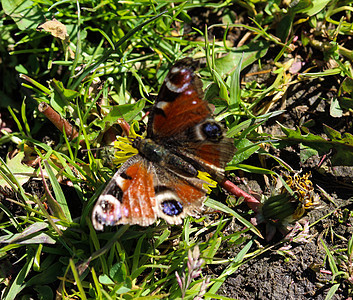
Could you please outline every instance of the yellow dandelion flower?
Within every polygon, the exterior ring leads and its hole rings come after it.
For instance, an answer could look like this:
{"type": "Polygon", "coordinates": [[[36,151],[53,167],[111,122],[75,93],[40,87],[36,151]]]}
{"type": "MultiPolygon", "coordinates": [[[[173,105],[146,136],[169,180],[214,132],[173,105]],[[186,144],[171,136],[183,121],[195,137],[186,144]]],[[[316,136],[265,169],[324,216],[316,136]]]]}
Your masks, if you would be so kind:
{"type": "Polygon", "coordinates": [[[213,180],[207,172],[202,172],[200,170],[197,177],[202,180],[204,181],[203,187],[207,190],[207,193],[209,193],[211,192],[211,188],[215,188],[217,186],[217,182],[213,180]]]}
{"type": "Polygon", "coordinates": [[[115,153],[114,163],[118,165],[119,165],[125,162],[126,160],[135,155],[138,154],[138,150],[132,146],[132,140],[138,137],[142,137],[136,133],[133,126],[130,127],[129,137],[117,137],[117,139],[114,143],[114,148],[118,149],[115,153]]]}
{"type": "Polygon", "coordinates": [[[313,185],[309,178],[311,176],[311,172],[301,175],[295,174],[293,178],[289,178],[286,182],[290,187],[294,191],[298,198],[298,206],[292,216],[294,220],[298,220],[305,212],[305,211],[313,206],[317,206],[319,203],[319,197],[315,194],[313,185]]]}
{"type": "Polygon", "coordinates": [[[285,186],[282,186],[278,194],[270,197],[265,200],[262,210],[265,219],[281,224],[286,223],[291,223],[294,221],[298,220],[304,215],[305,211],[320,204],[318,195],[314,191],[313,183],[308,179],[311,175],[310,172],[302,175],[296,174],[292,177],[287,175],[286,183],[293,193],[294,194],[289,193],[285,186]]]}

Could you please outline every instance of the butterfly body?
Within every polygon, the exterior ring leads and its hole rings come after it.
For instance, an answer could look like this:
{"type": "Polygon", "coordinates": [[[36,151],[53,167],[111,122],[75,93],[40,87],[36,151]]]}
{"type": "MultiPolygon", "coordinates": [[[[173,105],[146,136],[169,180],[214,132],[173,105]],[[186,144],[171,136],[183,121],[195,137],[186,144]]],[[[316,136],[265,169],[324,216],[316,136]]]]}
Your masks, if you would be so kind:
{"type": "Polygon", "coordinates": [[[159,164],[159,166],[173,170],[178,173],[187,176],[195,177],[198,175],[198,171],[192,164],[187,162],[183,158],[172,152],[166,147],[156,143],[150,139],[146,139],[142,140],[138,139],[133,142],[133,146],[138,150],[140,154],[150,161],[159,164]]]}
{"type": "Polygon", "coordinates": [[[136,138],[131,145],[140,152],[128,160],[116,173],[101,194],[93,210],[92,221],[95,229],[102,230],[104,225],[131,224],[147,226],[153,223],[157,217],[165,219],[169,224],[180,224],[184,216],[193,215],[201,210],[206,191],[203,187],[203,181],[197,177],[199,171],[208,172],[215,180],[220,181],[224,178],[224,167],[234,154],[235,150],[232,139],[224,137],[223,127],[213,119],[207,102],[203,100],[202,83],[194,73],[195,66],[191,59],[183,59],[175,64],[168,74],[161,88],[149,118],[146,139],[136,138]]]}

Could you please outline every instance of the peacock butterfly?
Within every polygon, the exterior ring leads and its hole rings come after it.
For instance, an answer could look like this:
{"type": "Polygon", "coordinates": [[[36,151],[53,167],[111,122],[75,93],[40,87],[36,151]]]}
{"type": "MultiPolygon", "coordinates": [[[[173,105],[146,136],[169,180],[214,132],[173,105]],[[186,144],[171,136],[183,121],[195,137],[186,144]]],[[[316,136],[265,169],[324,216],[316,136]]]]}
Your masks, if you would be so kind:
{"type": "Polygon", "coordinates": [[[214,120],[208,102],[203,100],[202,82],[195,74],[196,64],[192,59],[186,58],[176,62],[169,72],[161,87],[156,101],[150,113],[147,128],[147,135],[145,139],[135,138],[132,142],[132,146],[138,150],[138,154],[127,160],[115,174],[99,197],[92,214],[92,222],[96,230],[103,230],[103,225],[136,224],[143,226],[151,225],[158,217],[164,219],[171,224],[180,224],[184,217],[201,211],[206,192],[203,186],[204,181],[198,178],[198,171],[204,171],[210,174],[212,178],[220,183],[224,178],[224,167],[233,157],[235,149],[232,139],[225,137],[222,125],[214,120]]]}

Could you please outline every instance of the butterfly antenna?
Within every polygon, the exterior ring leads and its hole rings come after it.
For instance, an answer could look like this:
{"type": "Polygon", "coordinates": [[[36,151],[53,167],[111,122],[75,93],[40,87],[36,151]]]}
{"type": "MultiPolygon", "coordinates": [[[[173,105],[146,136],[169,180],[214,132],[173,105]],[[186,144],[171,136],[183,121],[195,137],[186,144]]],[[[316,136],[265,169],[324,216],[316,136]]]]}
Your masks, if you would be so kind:
{"type": "Polygon", "coordinates": [[[93,148],[87,149],[81,149],[82,152],[94,152],[102,150],[107,148],[111,148],[115,146],[111,145],[105,145],[105,146],[93,148]]]}

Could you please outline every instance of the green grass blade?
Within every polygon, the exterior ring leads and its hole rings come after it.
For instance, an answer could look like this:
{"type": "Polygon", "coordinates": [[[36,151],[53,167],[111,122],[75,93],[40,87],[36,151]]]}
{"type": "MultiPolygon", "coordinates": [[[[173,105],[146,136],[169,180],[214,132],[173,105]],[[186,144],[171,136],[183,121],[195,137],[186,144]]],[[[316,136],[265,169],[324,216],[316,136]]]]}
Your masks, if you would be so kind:
{"type": "Polygon", "coordinates": [[[47,172],[50,181],[55,195],[56,201],[52,201],[51,200],[51,197],[48,197],[48,201],[51,201],[51,202],[52,207],[53,208],[59,208],[54,210],[55,211],[59,214],[57,217],[63,218],[68,221],[72,222],[70,211],[67,204],[65,196],[56,177],[47,160],[45,160],[44,163],[46,172],[47,172]],[[62,210],[63,216],[61,213],[62,210]]]}
{"type": "Polygon", "coordinates": [[[111,49],[104,54],[97,62],[85,69],[85,70],[70,87],[72,89],[76,89],[77,87],[87,75],[101,64],[115,51],[132,36],[145,26],[152,22],[153,22],[159,18],[167,12],[168,11],[165,11],[161,13],[142,23],[138,25],[133,29],[131,30],[115,44],[115,49],[111,49]]]}
{"type": "Polygon", "coordinates": [[[26,282],[25,280],[32,267],[34,259],[34,255],[33,257],[31,251],[30,251],[28,252],[27,253],[27,261],[9,287],[9,288],[5,293],[6,296],[2,299],[5,300],[12,300],[17,299],[17,295],[26,287],[26,282]]]}
{"type": "Polygon", "coordinates": [[[211,199],[207,199],[205,202],[205,205],[212,208],[216,210],[219,210],[225,213],[229,214],[234,217],[244,225],[257,235],[262,238],[263,238],[259,230],[252,224],[233,210],[227,206],[217,201],[211,199]]]}

